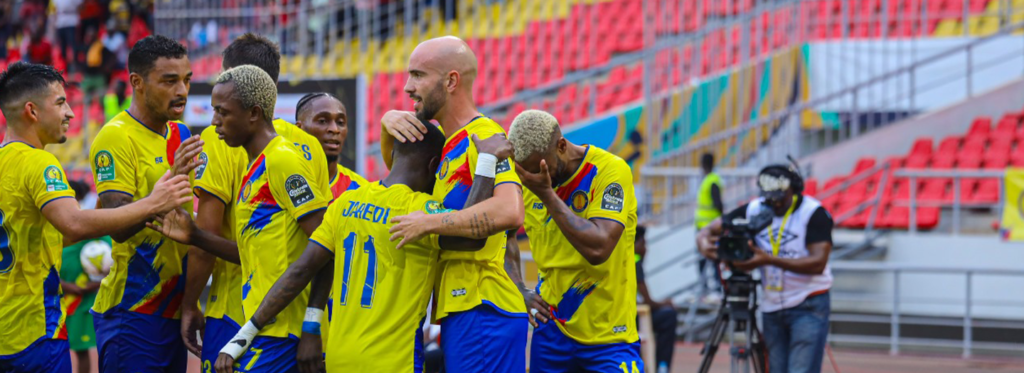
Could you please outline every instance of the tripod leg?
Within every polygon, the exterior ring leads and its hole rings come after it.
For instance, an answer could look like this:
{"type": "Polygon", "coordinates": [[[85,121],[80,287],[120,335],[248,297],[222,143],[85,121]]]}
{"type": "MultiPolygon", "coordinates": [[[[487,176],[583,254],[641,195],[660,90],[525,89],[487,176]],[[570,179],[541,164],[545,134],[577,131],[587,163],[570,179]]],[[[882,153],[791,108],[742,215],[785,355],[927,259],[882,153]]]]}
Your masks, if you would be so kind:
{"type": "Polygon", "coordinates": [[[767,364],[766,353],[766,347],[764,343],[763,338],[757,326],[755,312],[751,310],[749,325],[747,332],[747,337],[750,348],[750,358],[753,364],[755,373],[765,373],[767,364]]]}
{"type": "Polygon", "coordinates": [[[729,323],[728,320],[728,316],[724,306],[719,311],[719,313],[712,327],[708,340],[703,347],[701,352],[703,356],[698,372],[701,373],[707,373],[709,370],[724,334],[729,323]]]}

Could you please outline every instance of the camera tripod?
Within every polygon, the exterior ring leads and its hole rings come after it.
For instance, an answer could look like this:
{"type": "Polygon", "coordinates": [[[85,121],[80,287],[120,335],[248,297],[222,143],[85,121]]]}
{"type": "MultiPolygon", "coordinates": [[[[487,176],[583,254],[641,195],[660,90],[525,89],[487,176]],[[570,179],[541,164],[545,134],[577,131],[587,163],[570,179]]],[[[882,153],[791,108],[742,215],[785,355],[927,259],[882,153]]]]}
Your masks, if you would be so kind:
{"type": "Polygon", "coordinates": [[[756,290],[759,281],[752,278],[749,274],[734,270],[732,274],[725,282],[725,298],[719,309],[709,337],[701,351],[703,357],[698,373],[708,373],[720,344],[727,333],[729,337],[730,355],[730,373],[748,373],[752,364],[755,373],[766,373],[766,348],[761,334],[757,327],[756,316],[757,305],[756,290]],[[743,344],[736,344],[734,338],[735,333],[743,332],[745,338],[743,344]]]}

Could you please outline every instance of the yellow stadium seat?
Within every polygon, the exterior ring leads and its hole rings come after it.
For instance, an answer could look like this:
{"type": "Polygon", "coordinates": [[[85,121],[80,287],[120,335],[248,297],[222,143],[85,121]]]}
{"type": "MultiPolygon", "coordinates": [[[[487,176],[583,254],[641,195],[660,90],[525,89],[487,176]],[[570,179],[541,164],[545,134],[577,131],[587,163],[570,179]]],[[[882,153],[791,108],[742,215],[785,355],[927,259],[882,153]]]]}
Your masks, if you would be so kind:
{"type": "Polygon", "coordinates": [[[962,30],[960,26],[960,22],[954,19],[947,19],[940,21],[935,30],[934,36],[941,37],[949,37],[958,36],[962,35],[962,30]]]}
{"type": "Polygon", "coordinates": [[[982,18],[981,23],[978,27],[978,33],[974,35],[990,35],[995,33],[999,31],[1000,26],[1000,22],[998,17],[993,17],[990,16],[982,18]]]}

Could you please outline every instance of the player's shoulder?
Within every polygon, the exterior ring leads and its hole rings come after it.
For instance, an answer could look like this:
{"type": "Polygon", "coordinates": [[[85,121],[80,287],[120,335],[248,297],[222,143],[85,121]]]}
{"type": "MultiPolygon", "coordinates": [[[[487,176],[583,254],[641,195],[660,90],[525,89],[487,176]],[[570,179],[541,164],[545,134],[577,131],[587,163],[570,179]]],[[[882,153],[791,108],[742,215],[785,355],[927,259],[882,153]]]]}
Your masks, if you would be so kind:
{"type": "Polygon", "coordinates": [[[623,172],[631,174],[631,168],[627,162],[619,156],[593,145],[589,145],[588,152],[588,157],[590,162],[598,166],[599,170],[604,169],[615,173],[623,172]]]}
{"type": "Polygon", "coordinates": [[[485,136],[499,133],[506,134],[502,126],[492,119],[484,116],[479,116],[464,127],[467,133],[471,134],[475,134],[482,138],[485,136]]]}
{"type": "Polygon", "coordinates": [[[360,185],[364,185],[368,184],[367,179],[366,179],[354,171],[344,166],[339,164],[338,169],[339,173],[347,177],[351,180],[360,184],[360,185]]]}
{"type": "Polygon", "coordinates": [[[122,111],[101,127],[96,136],[97,140],[106,138],[107,139],[127,139],[129,132],[134,130],[136,126],[135,121],[127,111],[122,111]]]}
{"type": "Polygon", "coordinates": [[[21,142],[11,142],[0,148],[4,157],[9,157],[15,160],[16,168],[6,172],[18,172],[35,171],[42,167],[55,166],[63,172],[59,162],[55,156],[49,152],[21,142]]]}
{"type": "Polygon", "coordinates": [[[272,167],[279,170],[286,170],[290,168],[296,169],[301,168],[303,157],[301,150],[292,143],[290,139],[284,138],[279,136],[267,146],[263,153],[266,164],[268,168],[272,167]]]}

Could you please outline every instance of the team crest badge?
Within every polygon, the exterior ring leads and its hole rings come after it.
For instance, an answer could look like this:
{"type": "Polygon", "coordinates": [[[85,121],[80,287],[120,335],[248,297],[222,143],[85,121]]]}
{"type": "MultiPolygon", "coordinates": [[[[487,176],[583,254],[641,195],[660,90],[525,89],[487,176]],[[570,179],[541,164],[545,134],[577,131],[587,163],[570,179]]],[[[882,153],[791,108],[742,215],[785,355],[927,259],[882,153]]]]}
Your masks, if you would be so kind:
{"type": "Polygon", "coordinates": [[[99,182],[105,181],[114,180],[116,175],[115,168],[115,164],[112,156],[109,151],[104,150],[97,153],[94,160],[94,164],[97,178],[99,182]]]}
{"type": "Polygon", "coordinates": [[[243,187],[241,196],[242,202],[246,202],[249,198],[253,182],[252,180],[246,182],[246,183],[243,187]]]}
{"type": "Polygon", "coordinates": [[[63,191],[68,190],[68,186],[64,181],[62,176],[62,172],[55,166],[48,166],[44,171],[44,180],[47,192],[63,191]]]}
{"type": "Polygon", "coordinates": [[[449,170],[450,162],[449,158],[445,157],[440,166],[439,171],[439,179],[445,179],[449,170]]]}
{"type": "Polygon", "coordinates": [[[589,202],[586,192],[583,190],[577,190],[571,195],[570,202],[570,206],[574,212],[579,213],[583,212],[586,208],[589,202]]]}

